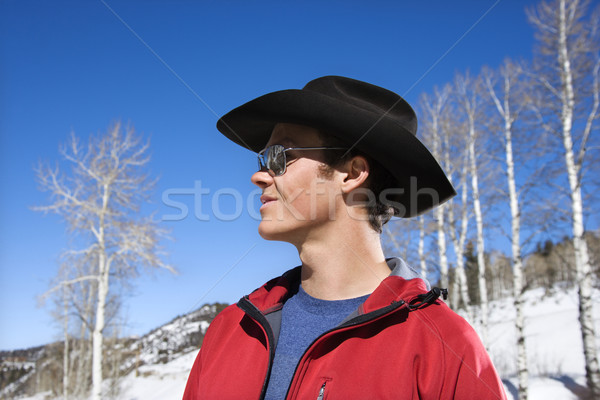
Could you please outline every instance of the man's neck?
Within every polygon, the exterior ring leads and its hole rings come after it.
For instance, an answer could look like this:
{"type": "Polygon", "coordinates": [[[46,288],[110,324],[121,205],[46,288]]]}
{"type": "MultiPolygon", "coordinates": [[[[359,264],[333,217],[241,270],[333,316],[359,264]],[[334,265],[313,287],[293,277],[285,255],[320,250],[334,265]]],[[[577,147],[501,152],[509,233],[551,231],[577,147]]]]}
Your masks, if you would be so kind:
{"type": "Polygon", "coordinates": [[[297,246],[302,264],[302,285],[304,290],[313,297],[326,300],[338,300],[358,297],[372,293],[375,289],[390,273],[380,244],[380,235],[371,229],[367,224],[351,221],[346,224],[337,224],[304,241],[301,245],[297,246]]]}

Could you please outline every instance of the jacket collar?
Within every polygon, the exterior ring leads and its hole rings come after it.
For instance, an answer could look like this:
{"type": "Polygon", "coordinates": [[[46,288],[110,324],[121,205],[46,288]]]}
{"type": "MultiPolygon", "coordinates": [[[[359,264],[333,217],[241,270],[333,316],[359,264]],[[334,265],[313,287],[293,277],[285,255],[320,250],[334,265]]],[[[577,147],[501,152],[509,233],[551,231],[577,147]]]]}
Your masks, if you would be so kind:
{"type": "MultiPolygon", "coordinates": [[[[394,302],[403,301],[408,303],[416,296],[429,290],[428,282],[420,278],[418,274],[400,258],[391,258],[386,260],[391,270],[390,275],[385,279],[381,283],[361,307],[360,313],[367,313],[389,305],[394,302]]],[[[288,271],[281,276],[270,281],[246,297],[264,314],[280,310],[285,302],[299,290],[301,267],[299,266],[288,271]]]]}

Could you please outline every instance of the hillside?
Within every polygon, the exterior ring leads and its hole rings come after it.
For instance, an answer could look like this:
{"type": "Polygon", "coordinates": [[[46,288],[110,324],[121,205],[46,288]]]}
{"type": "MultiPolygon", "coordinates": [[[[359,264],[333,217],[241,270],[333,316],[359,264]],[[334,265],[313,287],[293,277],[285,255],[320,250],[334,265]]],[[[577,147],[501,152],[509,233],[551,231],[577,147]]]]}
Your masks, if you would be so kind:
{"type": "MultiPolygon", "coordinates": [[[[530,378],[530,400],[575,400],[584,392],[585,378],[581,341],[577,319],[577,299],[575,289],[558,286],[550,291],[541,288],[528,291],[526,295],[527,338],[530,378]]],[[[206,305],[190,314],[179,317],[130,344],[130,349],[141,345],[140,360],[136,373],[135,358],[130,358],[125,365],[129,370],[121,383],[121,389],[117,398],[121,400],[175,400],[181,398],[189,371],[197,353],[197,345],[216,312],[223,305],[206,305]]],[[[517,381],[514,362],[516,351],[513,326],[514,312],[511,298],[493,302],[490,317],[490,353],[505,384],[509,398],[516,398],[517,381]]],[[[44,400],[47,392],[22,398],[26,400],[44,400]]],[[[595,308],[595,320],[600,328],[600,307],[595,308]]],[[[596,304],[600,304],[600,291],[595,291],[596,304]]],[[[16,397],[1,397],[7,399],[16,397]]]]}
{"type": "MultiPolygon", "coordinates": [[[[188,314],[176,317],[171,321],[138,338],[127,338],[120,340],[118,346],[121,350],[120,367],[121,375],[133,374],[142,377],[148,377],[148,366],[163,366],[184,355],[197,350],[200,346],[206,330],[213,319],[226,305],[219,303],[207,304],[188,314]]],[[[54,391],[60,394],[60,389],[52,386],[59,382],[57,370],[62,368],[62,341],[30,349],[0,352],[0,400],[19,398],[39,392],[44,393],[33,398],[46,398],[54,391]]]]}

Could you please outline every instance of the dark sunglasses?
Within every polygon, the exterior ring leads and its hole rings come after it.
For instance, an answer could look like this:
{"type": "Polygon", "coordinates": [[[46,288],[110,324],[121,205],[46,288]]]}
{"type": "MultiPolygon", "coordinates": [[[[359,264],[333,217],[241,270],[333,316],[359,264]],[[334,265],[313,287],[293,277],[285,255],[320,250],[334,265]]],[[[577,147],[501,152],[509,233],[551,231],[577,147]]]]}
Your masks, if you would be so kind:
{"type": "Polygon", "coordinates": [[[267,147],[257,154],[260,171],[267,171],[272,176],[282,176],[286,171],[287,161],[286,152],[292,150],[347,150],[347,148],[337,147],[314,147],[292,148],[286,148],[282,145],[276,144],[267,147]]]}

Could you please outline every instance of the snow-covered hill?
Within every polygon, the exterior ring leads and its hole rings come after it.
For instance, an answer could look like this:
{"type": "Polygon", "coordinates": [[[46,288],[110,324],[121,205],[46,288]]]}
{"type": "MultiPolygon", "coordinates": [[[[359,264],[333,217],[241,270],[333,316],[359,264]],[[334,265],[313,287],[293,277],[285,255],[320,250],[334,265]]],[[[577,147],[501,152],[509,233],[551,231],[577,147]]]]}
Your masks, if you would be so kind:
{"type": "MultiPolygon", "coordinates": [[[[144,378],[155,376],[163,377],[169,375],[168,370],[171,361],[180,359],[187,354],[197,351],[201,344],[205,333],[210,323],[227,304],[205,304],[193,312],[175,318],[171,321],[139,338],[122,338],[115,345],[119,350],[119,369],[121,374],[127,375],[132,374],[144,378]],[[156,372],[152,369],[156,365],[156,372]]],[[[57,342],[31,349],[0,352],[0,400],[22,398],[26,394],[47,391],[31,398],[50,398],[51,388],[54,392],[61,391],[55,386],[62,372],[62,358],[63,342],[57,342]]],[[[183,372],[180,376],[186,376],[188,372],[183,372]]],[[[114,384],[107,381],[106,385],[114,384]]]]}
{"type": "MultiPolygon", "coordinates": [[[[575,400],[585,387],[585,377],[581,339],[577,318],[578,314],[576,290],[572,289],[557,289],[550,295],[545,289],[535,289],[527,292],[526,311],[528,357],[530,376],[530,400],[575,400]]],[[[143,337],[152,344],[142,357],[148,363],[138,369],[138,374],[133,370],[123,379],[119,400],[181,400],[188,374],[198,350],[189,348],[177,353],[169,352],[169,348],[176,348],[175,343],[184,344],[187,339],[182,339],[182,329],[191,329],[191,323],[198,323],[197,316],[183,320],[177,319],[143,337]],[[160,364],[161,357],[164,362],[164,354],[170,354],[170,361],[160,364]],[[174,339],[168,339],[164,347],[159,345],[167,337],[174,339]]],[[[504,382],[508,397],[516,399],[516,391],[517,383],[515,361],[516,347],[512,299],[505,299],[491,304],[490,327],[490,353],[504,382]]],[[[598,333],[600,326],[600,291],[595,293],[595,318],[598,333]]],[[[26,400],[40,400],[45,399],[41,393],[26,400]]],[[[199,309],[200,314],[214,310],[199,309]]],[[[197,328],[204,330],[206,324],[200,324],[197,328]]]]}
{"type": "Polygon", "coordinates": [[[222,304],[212,304],[210,305],[205,305],[190,313],[176,318],[170,322],[154,330],[128,345],[128,349],[131,354],[139,352],[139,356],[130,358],[126,367],[131,368],[135,367],[135,364],[147,365],[165,363],[184,354],[197,349],[201,343],[207,328],[212,320],[226,305],[222,304]]]}

